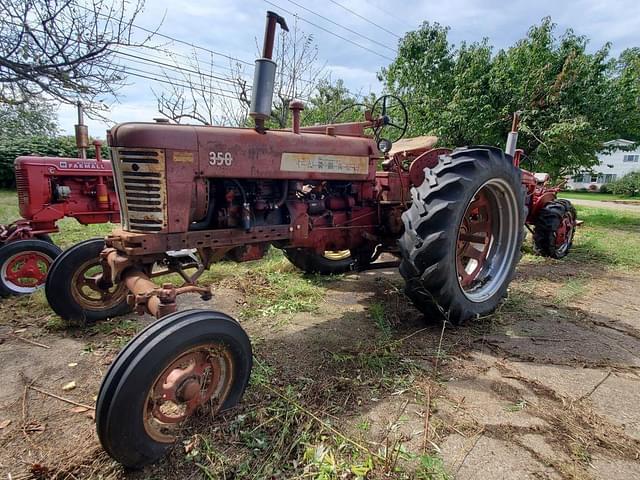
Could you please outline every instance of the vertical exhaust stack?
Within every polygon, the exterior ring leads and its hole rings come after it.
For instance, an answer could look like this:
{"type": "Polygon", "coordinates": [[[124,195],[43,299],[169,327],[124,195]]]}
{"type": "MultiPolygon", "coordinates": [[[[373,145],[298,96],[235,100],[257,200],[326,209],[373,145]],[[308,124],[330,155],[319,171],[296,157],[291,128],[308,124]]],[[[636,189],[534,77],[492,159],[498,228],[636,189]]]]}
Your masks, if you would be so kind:
{"type": "Polygon", "coordinates": [[[279,24],[283,31],[289,32],[285,19],[274,12],[268,11],[267,16],[263,48],[262,54],[262,58],[256,59],[255,64],[254,76],[250,109],[250,116],[254,119],[256,131],[264,132],[264,123],[271,115],[277,63],[272,60],[275,36],[276,24],[279,24]]]}
{"type": "Polygon", "coordinates": [[[505,149],[505,152],[513,157],[515,156],[516,151],[521,113],[520,111],[515,112],[513,117],[512,128],[508,136],[505,149]]]}
{"type": "Polygon", "coordinates": [[[78,101],[77,105],[78,115],[78,124],[74,126],[75,128],[75,133],[76,143],[78,150],[79,154],[79,158],[83,159],[87,159],[87,149],[89,145],[89,141],[88,128],[84,123],[83,116],[83,110],[82,103],[78,101]]]}

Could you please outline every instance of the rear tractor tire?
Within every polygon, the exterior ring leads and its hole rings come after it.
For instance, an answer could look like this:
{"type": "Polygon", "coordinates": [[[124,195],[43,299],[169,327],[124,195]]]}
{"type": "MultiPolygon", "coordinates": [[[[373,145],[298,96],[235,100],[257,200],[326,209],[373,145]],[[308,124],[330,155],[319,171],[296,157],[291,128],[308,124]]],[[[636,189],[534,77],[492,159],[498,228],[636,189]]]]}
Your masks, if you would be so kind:
{"type": "Polygon", "coordinates": [[[43,287],[55,260],[62,252],[60,248],[49,242],[38,239],[27,239],[10,242],[0,248],[0,295],[2,296],[30,294],[43,287]]]}
{"type": "Polygon", "coordinates": [[[469,147],[439,158],[439,162],[433,169],[425,169],[425,179],[422,185],[412,189],[412,206],[402,214],[405,231],[399,242],[402,257],[400,271],[405,280],[407,295],[430,321],[444,319],[455,324],[493,312],[505,296],[519,259],[524,221],[523,191],[520,172],[500,150],[489,147],[469,147]]]}
{"type": "Polygon", "coordinates": [[[248,384],[252,366],[252,350],[248,336],[234,319],[222,313],[205,310],[186,310],[168,315],[150,325],[134,337],[118,355],[110,367],[100,387],[96,407],[96,426],[99,440],[108,454],[126,467],[139,468],[160,458],[173,444],[189,417],[206,404],[213,414],[231,408],[239,402],[248,384]]]}
{"type": "Polygon", "coordinates": [[[102,271],[99,261],[99,256],[104,247],[104,239],[91,239],[75,245],[67,250],[57,258],[50,270],[47,279],[45,290],[47,300],[51,308],[70,325],[78,325],[82,326],[125,314],[131,310],[127,302],[127,287],[122,283],[118,284],[107,290],[99,289],[96,283],[96,278],[102,271]]]}
{"type": "Polygon", "coordinates": [[[576,223],[577,213],[570,201],[563,199],[557,199],[548,203],[543,207],[539,211],[534,224],[534,232],[533,236],[535,251],[542,256],[550,257],[558,259],[565,257],[569,252],[572,246],[576,223]]]}
{"type": "Polygon", "coordinates": [[[369,249],[354,251],[347,250],[335,251],[325,251],[322,255],[311,249],[300,248],[284,249],[284,254],[291,263],[304,272],[309,274],[336,275],[345,273],[356,270],[361,267],[368,265],[372,258],[373,252],[369,249]]]}

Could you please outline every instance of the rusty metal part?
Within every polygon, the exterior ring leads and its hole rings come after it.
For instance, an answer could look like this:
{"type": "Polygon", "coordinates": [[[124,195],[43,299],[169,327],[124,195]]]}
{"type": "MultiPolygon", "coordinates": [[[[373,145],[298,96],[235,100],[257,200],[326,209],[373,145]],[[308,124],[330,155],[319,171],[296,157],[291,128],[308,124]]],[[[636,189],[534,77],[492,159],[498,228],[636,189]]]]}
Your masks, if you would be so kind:
{"type": "Polygon", "coordinates": [[[440,156],[450,154],[453,150],[446,148],[434,148],[423,153],[413,160],[409,167],[409,177],[413,186],[420,186],[424,181],[424,172],[425,168],[434,168],[438,163],[440,156]]]}
{"type": "Polygon", "coordinates": [[[176,311],[177,307],[176,300],[176,296],[186,293],[199,293],[206,300],[211,299],[211,290],[205,287],[201,287],[194,285],[187,285],[180,287],[176,287],[170,283],[165,283],[160,287],[150,280],[149,276],[144,272],[135,268],[130,268],[123,273],[122,278],[122,282],[131,293],[128,295],[127,300],[131,307],[140,315],[146,313],[159,318],[176,311]]]}
{"type": "Polygon", "coordinates": [[[231,352],[224,346],[218,343],[199,345],[179,354],[159,375],[148,392],[143,414],[145,431],[158,442],[169,443],[175,441],[176,428],[204,404],[210,403],[214,414],[218,411],[229,393],[234,377],[233,362],[231,352]]]}

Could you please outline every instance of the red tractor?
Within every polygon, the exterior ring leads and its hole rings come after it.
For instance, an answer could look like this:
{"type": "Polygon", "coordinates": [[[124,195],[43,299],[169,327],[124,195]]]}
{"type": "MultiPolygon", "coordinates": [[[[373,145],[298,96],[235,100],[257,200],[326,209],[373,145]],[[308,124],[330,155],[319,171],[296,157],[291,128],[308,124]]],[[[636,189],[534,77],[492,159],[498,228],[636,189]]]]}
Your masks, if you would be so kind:
{"type": "Polygon", "coordinates": [[[50,266],[61,251],[52,241],[48,234],[59,232],[57,221],[65,217],[73,217],[83,225],[120,221],[119,209],[110,162],[101,159],[101,143],[95,140],[96,159],[87,159],[88,136],[87,129],[82,120],[82,110],[79,106],[79,123],[76,127],[76,138],[80,153],[80,158],[29,156],[18,157],[15,162],[16,182],[21,218],[7,225],[0,225],[0,295],[27,294],[43,286],[50,266]]]}
{"type": "Polygon", "coordinates": [[[407,127],[407,112],[400,100],[387,94],[379,99],[361,122],[300,127],[301,102],[291,101],[293,125],[290,130],[269,130],[264,122],[270,116],[276,65],[271,58],[276,24],[287,30],[283,17],[269,11],[262,57],[256,61],[251,110],[255,129],[146,123],[117,124],[108,134],[123,224],[105,239],[83,242],[60,255],[50,270],[45,292],[53,310],[69,322],[93,322],[131,310],[162,318],[139,333],[118,355],[103,380],[96,405],[97,432],[104,449],[125,466],[138,467],[159,458],[171,445],[184,421],[205,404],[215,413],[237,404],[247,386],[252,365],[251,342],[239,323],[226,314],[207,310],[176,311],[176,295],[193,291],[209,299],[211,290],[195,285],[198,278],[209,265],[223,259],[246,261],[260,258],[270,245],[282,250],[293,263],[306,272],[332,273],[368,268],[383,251],[398,256],[408,295],[428,319],[445,319],[453,324],[491,313],[504,298],[518,261],[525,221],[540,211],[544,199],[534,178],[518,169],[514,127],[506,153],[497,148],[484,146],[434,150],[433,136],[399,141],[407,127]],[[185,280],[181,286],[157,285],[150,278],[169,272],[177,273],[185,280]],[[91,270],[99,257],[100,270],[91,270]]]}

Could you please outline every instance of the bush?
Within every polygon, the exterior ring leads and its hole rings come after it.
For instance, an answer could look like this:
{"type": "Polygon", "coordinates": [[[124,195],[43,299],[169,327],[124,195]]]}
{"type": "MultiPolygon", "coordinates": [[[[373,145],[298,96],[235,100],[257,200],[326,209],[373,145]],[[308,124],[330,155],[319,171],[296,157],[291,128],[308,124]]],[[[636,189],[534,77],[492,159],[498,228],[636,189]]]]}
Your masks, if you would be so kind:
{"type": "MultiPolygon", "coordinates": [[[[31,136],[29,137],[7,138],[0,139],[0,187],[15,187],[15,182],[14,161],[18,156],[35,154],[43,156],[78,157],[78,151],[73,136],[50,137],[38,136],[31,136]]],[[[91,146],[88,151],[87,156],[90,158],[95,156],[95,149],[91,146]]],[[[108,148],[103,148],[103,158],[107,158],[108,154],[108,148]]]]}
{"type": "Polygon", "coordinates": [[[602,193],[607,194],[612,193],[610,186],[610,184],[604,184],[600,186],[599,192],[602,193]]]}
{"type": "Polygon", "coordinates": [[[627,196],[632,197],[636,196],[640,196],[640,171],[636,171],[627,174],[621,178],[610,184],[611,192],[617,195],[627,196]]]}

